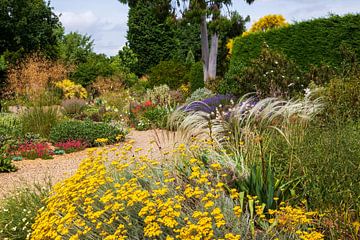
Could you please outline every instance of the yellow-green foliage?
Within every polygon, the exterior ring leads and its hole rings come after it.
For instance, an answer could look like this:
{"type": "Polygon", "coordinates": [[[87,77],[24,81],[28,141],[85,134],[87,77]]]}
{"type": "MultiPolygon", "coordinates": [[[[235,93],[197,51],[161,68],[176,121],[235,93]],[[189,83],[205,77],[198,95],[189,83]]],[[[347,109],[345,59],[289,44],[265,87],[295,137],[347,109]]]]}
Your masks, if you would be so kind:
{"type": "Polygon", "coordinates": [[[64,97],[68,99],[73,98],[87,99],[88,94],[86,90],[86,89],[79,84],[77,84],[68,79],[65,79],[61,81],[56,83],[55,86],[59,88],[63,91],[64,97]]]}
{"type": "Polygon", "coordinates": [[[249,30],[243,33],[243,36],[245,36],[249,34],[254,32],[258,32],[262,31],[262,32],[275,28],[284,27],[288,26],[288,24],[283,16],[278,14],[269,14],[271,15],[267,15],[261,18],[256,22],[255,22],[249,30]]]}
{"type": "Polygon", "coordinates": [[[31,240],[58,239],[115,239],[235,239],[255,237],[265,233],[265,231],[249,231],[249,224],[254,227],[254,221],[258,221],[272,226],[268,232],[275,236],[279,234],[276,230],[299,237],[305,234],[317,234],[317,238],[312,239],[322,239],[322,235],[309,228],[313,223],[313,214],[307,214],[302,211],[287,215],[288,222],[281,222],[277,229],[277,218],[285,211],[273,212],[272,223],[265,219],[262,206],[255,199],[250,197],[248,206],[244,204],[244,197],[234,189],[229,189],[224,182],[227,176],[226,171],[219,163],[214,162],[206,163],[192,156],[200,146],[194,145],[187,148],[183,143],[173,150],[177,157],[171,158],[171,164],[152,159],[145,155],[139,155],[140,149],[132,150],[131,142],[124,145],[121,149],[115,148],[99,150],[90,149],[88,158],[83,161],[78,170],[73,176],[55,186],[47,201],[47,205],[39,213],[33,226],[31,240]],[[107,158],[108,154],[119,157],[111,161],[107,158]],[[247,208],[253,209],[248,214],[247,208]]]}

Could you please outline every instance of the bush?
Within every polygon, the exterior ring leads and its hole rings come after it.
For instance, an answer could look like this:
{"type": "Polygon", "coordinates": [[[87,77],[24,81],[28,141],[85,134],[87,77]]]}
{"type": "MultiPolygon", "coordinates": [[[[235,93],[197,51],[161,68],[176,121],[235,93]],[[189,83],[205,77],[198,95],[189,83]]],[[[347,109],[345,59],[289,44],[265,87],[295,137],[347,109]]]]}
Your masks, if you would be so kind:
{"type": "Polygon", "coordinates": [[[171,61],[163,61],[154,67],[151,68],[149,72],[149,83],[150,87],[152,87],[166,84],[167,85],[172,89],[176,89],[180,87],[184,82],[185,84],[185,80],[184,78],[187,72],[187,70],[186,66],[180,63],[173,60],[169,60],[171,61]]]}
{"type": "Polygon", "coordinates": [[[96,144],[95,140],[99,138],[107,138],[109,143],[114,143],[118,141],[117,139],[124,139],[124,132],[123,130],[105,123],[96,123],[88,120],[86,121],[66,120],[61,122],[51,129],[49,139],[54,143],[61,142],[65,142],[69,140],[78,140],[82,141],[86,143],[90,146],[95,146],[96,144]]]}
{"type": "MultiPolygon", "coordinates": [[[[2,149],[0,149],[0,173],[5,172],[13,172],[17,170],[17,169],[12,163],[12,159],[11,159],[7,156],[6,156],[2,153],[2,149]]],[[[1,233],[0,235],[1,237],[1,233]]]]}
{"type": "Polygon", "coordinates": [[[44,199],[48,196],[50,189],[50,185],[49,183],[45,186],[36,185],[33,187],[28,187],[18,190],[5,198],[2,202],[0,209],[0,239],[11,239],[18,240],[29,239],[31,231],[31,227],[35,220],[36,215],[39,209],[43,207],[45,203],[44,199]]]}
{"type": "MultiPolygon", "coordinates": [[[[299,239],[303,236],[310,234],[316,239],[321,239],[322,234],[316,231],[316,213],[308,213],[301,207],[282,206],[267,219],[263,213],[263,206],[253,198],[249,196],[249,200],[244,199],[244,195],[233,189],[229,189],[224,180],[228,172],[217,162],[209,162],[198,159],[193,156],[198,156],[197,145],[193,145],[189,150],[183,143],[173,150],[179,153],[170,157],[166,161],[150,159],[145,155],[141,155],[131,150],[133,145],[128,144],[113,153],[119,157],[109,161],[103,151],[92,151],[82,163],[76,173],[68,179],[54,186],[51,196],[46,200],[46,207],[40,211],[33,226],[31,240],[53,239],[61,237],[66,239],[75,238],[80,235],[85,239],[163,239],[170,238],[183,240],[195,239],[269,239],[277,237],[281,239],[299,239]],[[64,219],[68,221],[64,227],[64,219]]],[[[207,146],[203,151],[209,151],[212,146],[207,146]]]]}
{"type": "Polygon", "coordinates": [[[243,69],[242,73],[238,80],[238,83],[240,87],[237,95],[243,95],[250,92],[255,92],[260,98],[271,97],[290,97],[296,93],[301,91],[309,83],[303,83],[301,73],[295,64],[289,60],[282,54],[271,50],[265,47],[258,58],[251,61],[251,64],[243,69]]]}
{"type": "Polygon", "coordinates": [[[86,99],[88,95],[88,94],[85,88],[84,88],[79,84],[77,84],[68,79],[65,79],[61,81],[56,83],[55,86],[63,91],[64,98],[70,99],[73,98],[77,98],[86,99]]]}
{"type": "Polygon", "coordinates": [[[190,97],[186,99],[186,103],[190,103],[195,101],[199,101],[203,100],[207,98],[213,97],[215,94],[211,91],[206,88],[200,88],[198,89],[192,93],[190,97]]]}
{"type": "Polygon", "coordinates": [[[162,106],[169,106],[171,105],[173,100],[171,95],[170,92],[170,88],[166,85],[159,85],[161,86],[156,86],[152,89],[147,89],[145,97],[144,96],[144,101],[150,101],[155,104],[162,106]]]}
{"type": "Polygon", "coordinates": [[[57,107],[43,106],[35,106],[30,108],[23,113],[20,118],[20,122],[22,129],[23,134],[30,133],[39,134],[41,137],[46,138],[48,137],[51,129],[58,121],[59,116],[58,112],[59,112],[57,107]]]}
{"type": "Polygon", "coordinates": [[[191,92],[193,92],[200,88],[204,88],[204,84],[203,69],[203,65],[201,62],[197,62],[193,64],[192,65],[189,72],[189,76],[188,76],[190,84],[191,90],[191,92]]]}

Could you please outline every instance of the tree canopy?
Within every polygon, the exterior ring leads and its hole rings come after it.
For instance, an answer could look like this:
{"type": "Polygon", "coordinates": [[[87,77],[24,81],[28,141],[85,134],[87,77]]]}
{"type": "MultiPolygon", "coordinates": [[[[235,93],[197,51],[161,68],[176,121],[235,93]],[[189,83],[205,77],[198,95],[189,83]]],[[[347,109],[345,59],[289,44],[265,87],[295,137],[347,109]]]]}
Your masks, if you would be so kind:
{"type": "Polygon", "coordinates": [[[61,34],[61,24],[58,17],[53,12],[49,2],[46,2],[42,0],[0,0],[0,54],[6,53],[8,60],[16,60],[23,55],[35,51],[42,51],[45,55],[53,57],[57,55],[57,44],[61,34]]]}

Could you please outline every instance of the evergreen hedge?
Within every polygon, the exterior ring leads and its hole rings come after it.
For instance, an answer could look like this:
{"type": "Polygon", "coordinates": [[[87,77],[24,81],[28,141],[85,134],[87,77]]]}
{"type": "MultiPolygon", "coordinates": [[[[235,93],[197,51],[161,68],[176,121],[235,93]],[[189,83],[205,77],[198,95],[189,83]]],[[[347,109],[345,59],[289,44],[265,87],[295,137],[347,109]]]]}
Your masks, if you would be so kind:
{"type": "Polygon", "coordinates": [[[256,58],[260,55],[262,48],[266,42],[270,49],[278,51],[282,53],[288,58],[296,63],[302,70],[307,71],[311,65],[319,66],[325,64],[335,68],[339,66],[342,60],[340,46],[345,44],[353,49],[357,56],[360,56],[360,14],[340,16],[334,15],[328,18],[321,18],[303,22],[296,23],[283,28],[271,30],[264,32],[254,33],[244,37],[236,37],[234,44],[233,53],[230,64],[229,70],[226,77],[228,82],[236,80],[241,73],[242,69],[250,64],[252,60],[256,58]]]}

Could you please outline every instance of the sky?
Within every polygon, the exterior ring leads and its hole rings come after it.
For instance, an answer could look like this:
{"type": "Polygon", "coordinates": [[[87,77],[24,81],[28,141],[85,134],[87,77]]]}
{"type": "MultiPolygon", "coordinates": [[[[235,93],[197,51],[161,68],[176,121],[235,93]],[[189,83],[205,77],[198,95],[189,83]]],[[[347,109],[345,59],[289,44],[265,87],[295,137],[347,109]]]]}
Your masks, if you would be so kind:
{"type": "MultiPolygon", "coordinates": [[[[104,53],[109,56],[116,55],[126,41],[128,7],[122,4],[117,0],[51,0],[51,4],[56,14],[60,15],[60,19],[67,33],[76,31],[82,34],[90,35],[94,42],[94,50],[98,53],[104,53]]],[[[230,10],[236,10],[243,16],[249,15],[251,19],[249,25],[264,15],[273,14],[280,14],[284,16],[288,22],[301,21],[321,17],[327,17],[330,13],[342,15],[349,13],[360,13],[360,0],[256,0],[253,4],[249,5],[241,0],[233,0],[233,5],[230,10]]]]}

